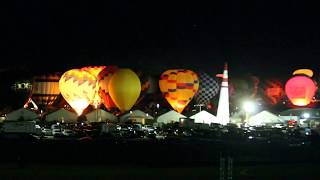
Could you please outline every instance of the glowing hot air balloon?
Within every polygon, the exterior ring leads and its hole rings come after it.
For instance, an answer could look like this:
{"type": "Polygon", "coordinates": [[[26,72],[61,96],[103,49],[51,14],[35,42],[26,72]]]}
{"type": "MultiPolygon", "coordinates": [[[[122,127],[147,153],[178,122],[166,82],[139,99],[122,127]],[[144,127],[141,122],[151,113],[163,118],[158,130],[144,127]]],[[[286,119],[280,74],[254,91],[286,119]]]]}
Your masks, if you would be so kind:
{"type": "Polygon", "coordinates": [[[304,106],[308,105],[311,101],[316,92],[317,88],[315,84],[312,79],[311,79],[308,77],[299,75],[291,78],[286,82],[285,89],[286,94],[291,102],[295,105],[298,106],[304,106]]]}
{"type": "Polygon", "coordinates": [[[176,69],[178,70],[168,70],[163,73],[162,74],[159,81],[159,86],[162,93],[171,106],[178,112],[181,113],[183,110],[188,104],[192,99],[195,94],[198,90],[199,86],[199,82],[197,74],[190,70],[176,69]]]}
{"type": "Polygon", "coordinates": [[[121,112],[129,111],[136,102],[140,94],[141,90],[141,83],[137,74],[131,70],[129,69],[120,69],[114,73],[112,76],[110,82],[108,86],[109,92],[112,99],[121,112]]]}
{"type": "Polygon", "coordinates": [[[117,107],[110,96],[108,87],[112,76],[118,69],[118,67],[114,66],[108,66],[105,68],[99,73],[98,78],[99,89],[98,91],[99,95],[102,99],[102,101],[106,108],[110,111],[114,111],[118,108],[117,107]]]}
{"type": "Polygon", "coordinates": [[[77,113],[80,116],[85,108],[92,102],[94,97],[97,90],[97,81],[95,77],[88,72],[83,70],[77,69],[73,69],[64,73],[61,78],[59,82],[59,86],[61,93],[64,98],[69,104],[77,113]]]}
{"type": "Polygon", "coordinates": [[[56,74],[52,74],[36,76],[33,79],[31,94],[31,98],[35,103],[38,106],[42,109],[46,108],[52,104],[58,96],[60,94],[59,85],[60,74],[58,73],[54,73],[56,74]]]}
{"type": "MultiPolygon", "coordinates": [[[[98,78],[98,76],[101,71],[107,67],[105,66],[89,66],[81,68],[81,70],[84,70],[88,72],[96,77],[97,80],[98,78]]],[[[93,100],[91,104],[92,105],[96,108],[98,108],[98,107],[102,102],[102,98],[100,96],[98,91],[97,91],[93,100]]],[[[98,84],[96,85],[99,86],[98,84]]],[[[98,83],[98,81],[96,82],[98,83]]]]}
{"type": "Polygon", "coordinates": [[[98,77],[99,73],[104,69],[107,67],[105,66],[87,66],[80,69],[83,70],[84,70],[88,72],[96,77],[98,77]]]}
{"type": "Polygon", "coordinates": [[[200,86],[199,89],[194,98],[195,98],[196,102],[199,104],[207,105],[214,96],[218,94],[219,90],[220,90],[219,85],[215,79],[207,74],[203,72],[200,72],[199,75],[200,82],[200,86]]]}

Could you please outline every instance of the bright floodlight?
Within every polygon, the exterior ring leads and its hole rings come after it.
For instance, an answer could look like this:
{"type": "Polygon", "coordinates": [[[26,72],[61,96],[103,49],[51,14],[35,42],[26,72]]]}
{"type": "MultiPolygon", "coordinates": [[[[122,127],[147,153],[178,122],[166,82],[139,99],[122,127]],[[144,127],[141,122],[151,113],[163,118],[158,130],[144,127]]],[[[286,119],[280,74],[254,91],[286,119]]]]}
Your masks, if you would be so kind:
{"type": "Polygon", "coordinates": [[[302,117],[306,119],[310,118],[310,114],[308,113],[304,113],[303,112],[302,117]]]}
{"type": "Polygon", "coordinates": [[[253,102],[249,101],[245,101],[243,104],[243,108],[245,112],[250,113],[251,113],[255,110],[255,106],[253,102]]]}

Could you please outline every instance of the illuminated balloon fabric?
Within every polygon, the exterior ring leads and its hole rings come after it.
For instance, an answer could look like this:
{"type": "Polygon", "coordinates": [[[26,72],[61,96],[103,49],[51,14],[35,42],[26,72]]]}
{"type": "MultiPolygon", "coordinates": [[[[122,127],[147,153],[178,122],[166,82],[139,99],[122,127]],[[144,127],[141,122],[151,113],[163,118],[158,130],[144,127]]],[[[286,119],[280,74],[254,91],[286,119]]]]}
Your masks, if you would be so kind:
{"type": "Polygon", "coordinates": [[[98,91],[99,95],[102,99],[102,101],[106,108],[110,111],[117,109],[117,107],[113,101],[109,93],[108,85],[109,85],[112,76],[118,69],[118,67],[114,66],[108,66],[100,72],[98,76],[98,83],[99,89],[98,91]]]}
{"type": "MultiPolygon", "coordinates": [[[[89,66],[81,68],[81,70],[85,70],[86,71],[93,75],[98,79],[98,76],[101,71],[107,67],[105,66],[89,66]]],[[[97,91],[93,100],[91,104],[92,105],[96,106],[96,107],[100,105],[102,101],[102,100],[100,96],[98,91],[97,91]]]]}
{"type": "Polygon", "coordinates": [[[78,115],[81,115],[83,111],[92,101],[94,97],[97,90],[97,81],[95,77],[88,72],[83,70],[77,69],[73,69],[64,73],[61,78],[59,82],[59,86],[61,93],[64,98],[72,108],[76,111],[78,115]]]}
{"type": "Polygon", "coordinates": [[[274,105],[278,103],[282,98],[284,95],[283,87],[282,83],[278,80],[272,79],[273,80],[268,80],[264,82],[265,86],[263,88],[264,93],[265,97],[267,97],[270,104],[274,105]]]}
{"type": "Polygon", "coordinates": [[[285,87],[285,91],[287,96],[291,102],[293,104],[297,106],[304,106],[308,105],[311,101],[316,92],[317,88],[313,80],[305,76],[297,76],[290,78],[286,83],[285,87]]]}
{"type": "Polygon", "coordinates": [[[200,72],[199,74],[199,78],[200,84],[199,89],[194,98],[198,104],[202,104],[207,105],[214,96],[218,94],[219,90],[219,85],[215,79],[207,74],[203,72],[200,72]]]}
{"type": "Polygon", "coordinates": [[[195,94],[198,90],[199,86],[199,80],[197,74],[190,70],[187,70],[180,69],[176,70],[168,70],[163,73],[162,74],[159,81],[159,86],[162,93],[171,106],[178,112],[181,113],[183,110],[188,104],[192,99],[195,94]]]}
{"type": "Polygon", "coordinates": [[[57,97],[60,93],[59,87],[59,83],[60,75],[58,74],[51,74],[47,75],[43,75],[34,77],[33,80],[31,94],[31,99],[39,106],[43,108],[44,108],[52,104],[57,97]]]}
{"type": "Polygon", "coordinates": [[[114,73],[112,77],[108,86],[109,92],[112,99],[121,112],[129,111],[136,102],[139,97],[141,90],[141,83],[137,74],[130,69],[120,69],[114,73]]]}
{"type": "Polygon", "coordinates": [[[299,70],[295,70],[293,73],[293,75],[305,75],[309,77],[312,77],[313,75],[313,71],[309,69],[297,69],[299,70]]]}

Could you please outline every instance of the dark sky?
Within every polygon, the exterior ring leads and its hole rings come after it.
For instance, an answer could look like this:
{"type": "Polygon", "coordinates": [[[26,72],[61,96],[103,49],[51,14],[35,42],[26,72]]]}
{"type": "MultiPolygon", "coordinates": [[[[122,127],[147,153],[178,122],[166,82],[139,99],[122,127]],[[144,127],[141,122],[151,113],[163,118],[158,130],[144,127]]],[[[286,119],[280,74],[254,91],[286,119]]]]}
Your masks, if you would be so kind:
{"type": "Polygon", "coordinates": [[[88,65],[109,65],[114,64],[124,67],[133,67],[143,69],[147,69],[152,72],[160,72],[165,69],[172,68],[189,68],[197,71],[201,70],[213,73],[222,71],[223,62],[228,61],[230,65],[230,74],[254,74],[260,76],[273,76],[286,75],[296,68],[311,68],[318,74],[320,56],[319,51],[320,33],[318,6],[309,2],[299,1],[252,1],[226,0],[218,2],[214,1],[174,1],[169,2],[161,1],[139,1],[135,2],[122,0],[101,1],[85,0],[73,1],[17,0],[3,6],[1,42],[1,66],[2,70],[20,65],[31,72],[46,71],[50,72],[88,65]]]}

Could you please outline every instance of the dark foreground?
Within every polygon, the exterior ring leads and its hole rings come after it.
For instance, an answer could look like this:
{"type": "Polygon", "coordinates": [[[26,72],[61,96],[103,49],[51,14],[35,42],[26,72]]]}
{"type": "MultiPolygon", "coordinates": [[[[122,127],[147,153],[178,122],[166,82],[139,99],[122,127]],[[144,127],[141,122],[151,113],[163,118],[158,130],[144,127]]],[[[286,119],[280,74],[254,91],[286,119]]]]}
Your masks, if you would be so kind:
{"type": "Polygon", "coordinates": [[[0,142],[1,148],[0,179],[97,179],[200,179],[219,179],[220,168],[219,161],[220,157],[230,157],[234,160],[233,169],[233,179],[320,179],[320,173],[317,172],[320,167],[320,146],[317,140],[301,142],[266,141],[259,141],[251,142],[235,140],[216,141],[207,139],[170,139],[166,140],[144,139],[116,140],[104,139],[83,141],[65,140],[19,141],[6,141],[0,142]]]}

